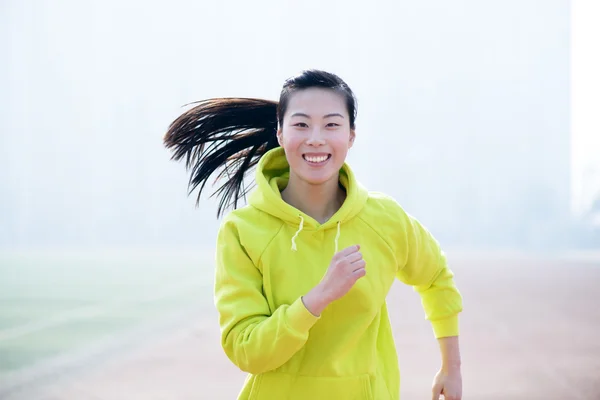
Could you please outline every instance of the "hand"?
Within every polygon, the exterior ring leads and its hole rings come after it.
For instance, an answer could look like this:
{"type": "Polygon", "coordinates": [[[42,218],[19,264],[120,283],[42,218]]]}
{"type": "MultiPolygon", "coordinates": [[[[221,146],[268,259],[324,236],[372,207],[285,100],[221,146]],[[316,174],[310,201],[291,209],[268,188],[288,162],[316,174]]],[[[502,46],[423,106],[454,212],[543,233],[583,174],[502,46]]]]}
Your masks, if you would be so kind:
{"type": "Polygon", "coordinates": [[[362,257],[359,244],[344,249],[335,254],[325,275],[321,283],[328,302],[332,302],[344,296],[353,286],[358,279],[366,275],[366,263],[362,257]]]}
{"type": "Polygon", "coordinates": [[[303,297],[303,301],[307,310],[318,317],[327,305],[345,295],[353,286],[357,280],[366,275],[366,264],[362,257],[359,244],[344,249],[335,254],[324,277],[316,287],[303,297]]]}
{"type": "Polygon", "coordinates": [[[462,379],[460,370],[454,370],[446,371],[440,368],[434,379],[432,391],[432,400],[439,400],[442,394],[444,400],[462,400],[462,379]]]}

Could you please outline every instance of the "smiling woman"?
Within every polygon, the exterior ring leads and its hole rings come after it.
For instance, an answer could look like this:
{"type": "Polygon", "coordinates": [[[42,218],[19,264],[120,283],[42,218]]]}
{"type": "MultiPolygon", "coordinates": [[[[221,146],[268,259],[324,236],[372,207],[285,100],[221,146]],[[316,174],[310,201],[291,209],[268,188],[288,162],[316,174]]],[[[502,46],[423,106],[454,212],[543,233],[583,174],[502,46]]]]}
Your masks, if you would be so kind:
{"type": "Polygon", "coordinates": [[[347,84],[335,74],[310,69],[284,82],[279,102],[242,98],[210,99],[197,104],[172,123],[163,140],[177,161],[184,158],[191,171],[190,188],[200,187],[199,197],[209,177],[219,169],[218,178],[228,178],[215,193],[221,195],[217,217],[229,206],[235,208],[226,215],[218,232],[214,294],[221,330],[221,344],[230,361],[250,374],[237,399],[360,399],[397,400],[400,395],[400,377],[397,356],[385,299],[395,279],[410,285],[420,294],[426,317],[431,321],[434,336],[439,340],[442,363],[433,385],[432,395],[435,400],[443,393],[446,400],[459,400],[463,394],[458,339],[458,315],[462,310],[462,300],[443,252],[434,237],[392,198],[382,193],[367,191],[357,180],[345,157],[355,142],[356,98],[347,84]],[[243,187],[246,171],[255,166],[256,189],[251,192],[248,205],[238,209],[237,202],[247,192],[243,187]]]}

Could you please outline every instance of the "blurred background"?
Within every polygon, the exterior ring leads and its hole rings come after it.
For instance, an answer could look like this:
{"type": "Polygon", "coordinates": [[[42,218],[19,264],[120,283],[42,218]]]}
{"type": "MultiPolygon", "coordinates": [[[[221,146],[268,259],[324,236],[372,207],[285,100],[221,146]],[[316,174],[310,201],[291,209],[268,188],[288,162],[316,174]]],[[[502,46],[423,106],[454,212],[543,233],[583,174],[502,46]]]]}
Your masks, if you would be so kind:
{"type": "Polygon", "coordinates": [[[596,1],[532,0],[490,2],[459,0],[341,2],[337,0],[297,2],[279,1],[135,1],[1,0],[0,9],[0,397],[31,386],[66,362],[65,354],[100,354],[118,338],[169,329],[212,305],[212,252],[217,229],[216,202],[207,195],[195,207],[196,193],[188,196],[185,165],[173,162],[161,142],[168,125],[193,101],[213,97],[240,96],[277,99],[284,79],[308,67],[336,72],[350,85],[358,97],[357,142],[348,159],[360,180],[369,188],[392,195],[431,230],[449,252],[508,252],[547,256],[600,251],[600,135],[598,85],[597,35],[592,34],[592,15],[599,17],[596,1]],[[573,25],[575,4],[582,24],[573,25]]]}

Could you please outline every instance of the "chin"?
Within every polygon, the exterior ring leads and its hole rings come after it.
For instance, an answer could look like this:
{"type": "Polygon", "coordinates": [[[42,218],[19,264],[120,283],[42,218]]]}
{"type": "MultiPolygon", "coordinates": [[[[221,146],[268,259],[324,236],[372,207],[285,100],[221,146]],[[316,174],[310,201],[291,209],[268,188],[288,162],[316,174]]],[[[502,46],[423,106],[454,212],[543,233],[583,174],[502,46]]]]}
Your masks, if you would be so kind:
{"type": "Polygon", "coordinates": [[[335,179],[336,180],[338,179],[338,175],[335,171],[330,171],[326,172],[324,171],[320,173],[301,173],[303,172],[297,174],[300,179],[305,182],[311,185],[321,185],[335,179]]]}

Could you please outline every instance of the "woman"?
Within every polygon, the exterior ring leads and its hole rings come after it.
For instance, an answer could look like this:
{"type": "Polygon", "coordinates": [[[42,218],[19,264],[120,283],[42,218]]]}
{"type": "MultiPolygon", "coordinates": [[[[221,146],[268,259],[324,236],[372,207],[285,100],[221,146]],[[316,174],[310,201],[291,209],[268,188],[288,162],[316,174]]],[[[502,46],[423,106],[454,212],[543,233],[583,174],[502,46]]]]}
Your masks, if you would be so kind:
{"type": "Polygon", "coordinates": [[[399,399],[400,379],[397,356],[385,300],[395,278],[411,286],[421,295],[424,310],[440,346],[442,363],[433,383],[432,399],[460,400],[462,390],[458,336],[458,315],[462,310],[462,299],[442,251],[430,233],[392,198],[381,193],[367,191],[357,180],[345,159],[355,140],[356,99],[348,85],[335,74],[310,69],[286,81],[278,102],[256,99],[214,99],[200,102],[173,122],[165,136],[165,145],[174,151],[173,159],[186,158],[188,168],[192,168],[190,188],[202,191],[209,177],[221,168],[218,177],[227,179],[216,193],[221,195],[217,216],[228,206],[235,208],[225,216],[218,234],[214,294],[220,322],[222,346],[229,359],[242,370],[249,373],[238,399],[345,399],[399,399]],[[244,187],[245,173],[254,166],[256,187],[248,197],[248,205],[238,208],[238,200],[248,192],[244,187]]]}

